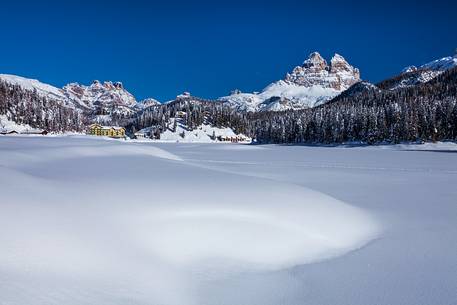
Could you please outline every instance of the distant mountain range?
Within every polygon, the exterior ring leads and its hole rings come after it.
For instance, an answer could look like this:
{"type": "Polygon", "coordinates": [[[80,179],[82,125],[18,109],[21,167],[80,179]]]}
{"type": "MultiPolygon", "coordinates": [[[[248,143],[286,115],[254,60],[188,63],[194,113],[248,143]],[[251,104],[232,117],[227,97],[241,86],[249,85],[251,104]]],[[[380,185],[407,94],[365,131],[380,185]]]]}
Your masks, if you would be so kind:
{"type": "Polygon", "coordinates": [[[269,85],[259,93],[242,93],[236,90],[229,96],[218,99],[227,102],[233,107],[241,111],[279,111],[291,109],[295,110],[316,107],[342,94],[347,95],[358,91],[371,90],[393,90],[408,87],[427,82],[449,69],[457,66],[457,55],[441,58],[418,67],[410,66],[406,68],[398,75],[376,84],[361,80],[359,70],[350,65],[341,55],[335,54],[328,65],[318,52],[312,52],[303,64],[294,68],[292,72],[287,74],[285,78],[269,85]]]}
{"type": "MultiPolygon", "coordinates": [[[[89,85],[71,83],[60,88],[35,80],[13,75],[0,74],[0,115],[4,118],[37,127],[44,127],[57,130],[77,129],[91,122],[110,124],[126,125],[146,109],[152,107],[164,107],[156,100],[151,98],[138,102],[132,94],[128,92],[120,82],[103,82],[95,81],[89,85]]],[[[380,92],[385,90],[392,91],[413,86],[430,81],[447,70],[457,66],[457,55],[438,59],[418,67],[412,66],[405,68],[400,74],[376,84],[372,84],[361,79],[359,70],[351,65],[339,54],[334,54],[329,63],[318,53],[313,51],[301,65],[296,67],[282,79],[274,82],[258,93],[243,93],[236,89],[230,95],[211,101],[239,112],[257,112],[307,109],[324,104],[333,99],[339,99],[365,92],[380,92]]],[[[177,96],[176,101],[208,101],[200,98],[193,97],[188,93],[177,96]]]]}

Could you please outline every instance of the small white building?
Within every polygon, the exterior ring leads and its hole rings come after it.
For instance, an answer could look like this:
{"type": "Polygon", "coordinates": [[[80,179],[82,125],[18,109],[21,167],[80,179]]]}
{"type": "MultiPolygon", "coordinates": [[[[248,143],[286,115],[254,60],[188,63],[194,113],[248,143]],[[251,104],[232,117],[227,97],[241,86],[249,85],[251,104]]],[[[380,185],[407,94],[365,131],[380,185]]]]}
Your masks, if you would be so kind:
{"type": "Polygon", "coordinates": [[[145,139],[150,137],[150,133],[142,130],[135,132],[134,135],[136,139],[145,139]]]}

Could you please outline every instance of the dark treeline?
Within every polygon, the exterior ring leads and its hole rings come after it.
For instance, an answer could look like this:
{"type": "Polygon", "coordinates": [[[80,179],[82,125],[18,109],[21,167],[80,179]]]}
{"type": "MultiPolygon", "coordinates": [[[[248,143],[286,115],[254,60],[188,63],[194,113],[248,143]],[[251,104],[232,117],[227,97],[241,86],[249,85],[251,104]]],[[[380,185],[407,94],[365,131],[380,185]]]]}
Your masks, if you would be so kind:
{"type": "Polygon", "coordinates": [[[351,96],[343,95],[325,104],[315,108],[297,111],[290,111],[271,113],[257,113],[249,116],[249,130],[259,143],[338,143],[354,141],[370,143],[412,141],[457,140],[457,69],[455,68],[442,74],[428,83],[392,91],[382,90],[367,90],[351,96]]]}
{"type": "Polygon", "coordinates": [[[27,124],[35,128],[39,128],[57,132],[70,131],[82,131],[87,124],[83,116],[76,110],[63,105],[62,101],[58,101],[51,98],[41,96],[34,90],[25,90],[21,87],[17,85],[13,85],[0,80],[0,115],[6,115],[8,119],[20,124],[27,124]]]}

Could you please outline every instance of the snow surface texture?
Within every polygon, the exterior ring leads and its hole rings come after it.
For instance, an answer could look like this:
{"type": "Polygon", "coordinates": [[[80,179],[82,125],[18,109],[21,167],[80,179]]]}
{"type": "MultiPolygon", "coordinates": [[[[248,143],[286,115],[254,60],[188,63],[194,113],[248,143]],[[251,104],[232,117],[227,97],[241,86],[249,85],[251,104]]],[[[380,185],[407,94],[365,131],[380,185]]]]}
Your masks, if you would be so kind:
{"type": "Polygon", "coordinates": [[[380,233],[379,223],[366,211],[293,182],[266,179],[264,170],[277,172],[276,163],[289,148],[274,147],[273,151],[252,146],[233,145],[169,144],[134,143],[85,137],[19,137],[5,136],[0,139],[0,185],[2,197],[0,204],[0,304],[258,304],[277,303],[286,296],[294,298],[298,290],[281,279],[294,268],[315,262],[325,263],[364,246],[380,233]],[[274,285],[275,296],[266,297],[263,285],[274,285]],[[263,165],[253,172],[251,166],[261,161],[263,165]],[[239,166],[245,167],[246,173],[235,169],[239,166]],[[250,300],[241,302],[236,298],[246,298],[250,300]]]}

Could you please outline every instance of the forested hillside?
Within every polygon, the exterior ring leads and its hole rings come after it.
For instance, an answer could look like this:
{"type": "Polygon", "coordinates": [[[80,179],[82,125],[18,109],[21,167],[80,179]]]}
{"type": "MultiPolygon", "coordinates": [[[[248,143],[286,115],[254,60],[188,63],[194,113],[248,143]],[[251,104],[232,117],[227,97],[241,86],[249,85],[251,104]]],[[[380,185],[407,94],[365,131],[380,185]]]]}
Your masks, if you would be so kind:
{"type": "Polygon", "coordinates": [[[37,90],[24,90],[21,86],[16,85],[0,80],[0,115],[5,115],[10,120],[20,124],[27,124],[32,127],[45,129],[49,131],[61,132],[66,131],[83,131],[87,123],[84,116],[80,112],[66,104],[63,101],[44,96],[38,93],[37,90]]]}
{"type": "Polygon", "coordinates": [[[181,96],[174,101],[167,104],[157,105],[151,106],[139,112],[127,127],[132,133],[143,128],[152,127],[156,136],[167,129],[170,119],[179,116],[178,112],[185,112],[184,120],[186,125],[189,130],[193,130],[204,123],[220,128],[225,127],[230,127],[237,133],[247,133],[249,126],[248,118],[246,113],[237,111],[224,102],[211,100],[207,100],[190,96],[181,96]]]}
{"type": "Polygon", "coordinates": [[[203,100],[192,97],[177,100],[169,104],[150,107],[139,114],[129,127],[133,130],[156,125],[157,130],[164,130],[169,119],[176,116],[177,111],[183,111],[187,113],[186,122],[190,129],[200,126],[206,117],[216,127],[230,127],[236,131],[255,138],[258,143],[339,143],[353,141],[371,143],[427,140],[457,140],[457,69],[453,68],[427,83],[395,90],[376,90],[367,86],[365,90],[353,90],[355,94],[342,94],[326,104],[305,110],[292,110],[277,112],[261,112],[251,113],[239,112],[221,102],[203,100]]]}
{"type": "Polygon", "coordinates": [[[350,141],[361,141],[369,143],[374,143],[387,141],[397,143],[401,141],[434,140],[457,140],[457,68],[453,68],[427,83],[411,87],[394,90],[366,90],[351,96],[340,96],[323,105],[307,110],[270,113],[257,113],[249,116],[248,120],[250,125],[248,129],[255,137],[259,143],[338,143],[350,141]]]}

